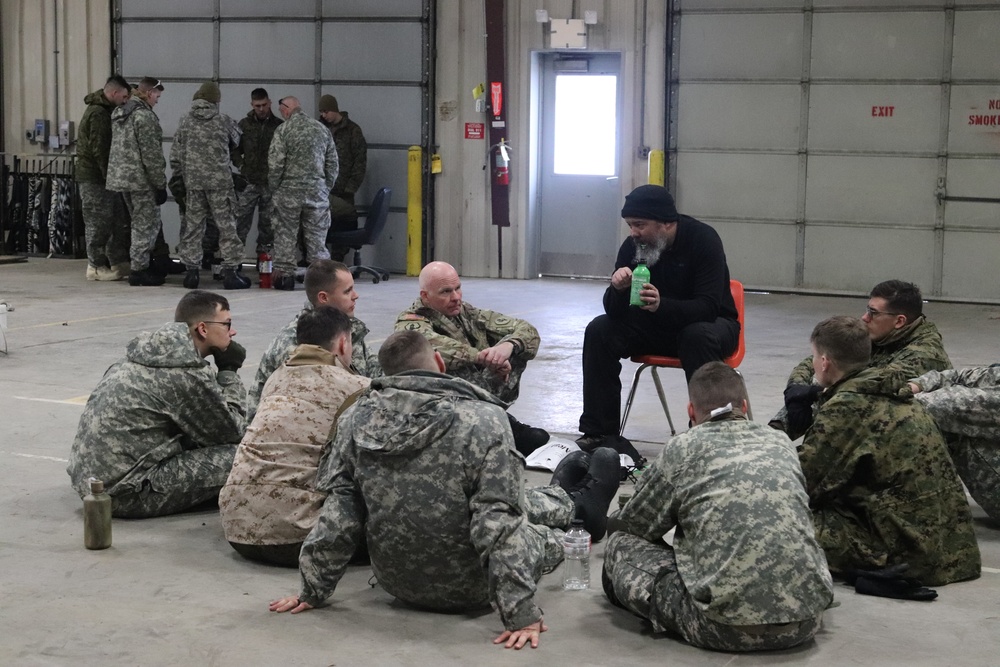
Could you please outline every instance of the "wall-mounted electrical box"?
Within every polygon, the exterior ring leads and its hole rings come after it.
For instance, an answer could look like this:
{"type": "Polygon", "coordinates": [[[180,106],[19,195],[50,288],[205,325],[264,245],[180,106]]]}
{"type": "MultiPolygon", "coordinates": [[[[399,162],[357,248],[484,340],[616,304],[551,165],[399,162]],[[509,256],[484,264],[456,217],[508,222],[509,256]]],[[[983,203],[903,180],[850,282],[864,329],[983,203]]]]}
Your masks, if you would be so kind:
{"type": "Polygon", "coordinates": [[[75,130],[74,122],[69,120],[60,121],[58,139],[60,146],[69,146],[74,142],[75,138],[74,130],[75,130]]]}
{"type": "Polygon", "coordinates": [[[48,141],[49,127],[49,121],[44,119],[36,119],[34,123],[34,134],[33,141],[42,143],[46,143],[48,141]]]}

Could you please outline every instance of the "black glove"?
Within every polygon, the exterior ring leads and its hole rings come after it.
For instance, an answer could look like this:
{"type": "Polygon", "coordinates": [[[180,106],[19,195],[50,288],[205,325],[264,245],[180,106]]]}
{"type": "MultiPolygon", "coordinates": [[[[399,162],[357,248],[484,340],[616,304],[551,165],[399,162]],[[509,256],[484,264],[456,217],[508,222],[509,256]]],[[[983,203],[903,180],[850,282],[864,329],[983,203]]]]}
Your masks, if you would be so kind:
{"type": "Polygon", "coordinates": [[[167,200],[167,192],[166,188],[161,188],[156,190],[155,195],[155,201],[158,206],[163,205],[167,200]]]}
{"type": "Polygon", "coordinates": [[[229,370],[236,372],[245,361],[247,353],[245,347],[234,341],[230,341],[229,345],[224,351],[214,347],[212,352],[216,365],[220,371],[229,370]]]}
{"type": "Polygon", "coordinates": [[[909,564],[903,563],[881,570],[873,571],[849,569],[844,572],[845,579],[855,586],[856,593],[895,599],[921,601],[932,601],[939,595],[935,590],[925,587],[919,579],[905,576],[909,564]]]}
{"type": "Polygon", "coordinates": [[[813,418],[813,405],[823,390],[821,386],[813,384],[790,384],[784,391],[784,397],[787,414],[787,433],[803,434],[811,425],[813,418]]]}
{"type": "Polygon", "coordinates": [[[242,175],[233,171],[232,178],[234,186],[234,189],[237,193],[241,193],[245,191],[248,185],[248,180],[242,175]]]}

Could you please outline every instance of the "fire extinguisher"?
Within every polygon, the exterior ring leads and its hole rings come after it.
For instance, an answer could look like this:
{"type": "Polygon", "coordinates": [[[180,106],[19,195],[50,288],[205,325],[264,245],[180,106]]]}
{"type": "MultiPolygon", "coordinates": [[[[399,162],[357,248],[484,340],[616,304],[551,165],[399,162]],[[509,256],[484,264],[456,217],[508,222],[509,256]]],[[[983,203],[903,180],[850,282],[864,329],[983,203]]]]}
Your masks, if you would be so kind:
{"type": "Polygon", "coordinates": [[[507,146],[503,138],[497,146],[495,162],[494,181],[495,185],[509,185],[509,165],[510,159],[507,146]]]}
{"type": "Polygon", "coordinates": [[[268,289],[272,287],[272,258],[268,248],[263,248],[258,256],[259,288],[268,289]]]}

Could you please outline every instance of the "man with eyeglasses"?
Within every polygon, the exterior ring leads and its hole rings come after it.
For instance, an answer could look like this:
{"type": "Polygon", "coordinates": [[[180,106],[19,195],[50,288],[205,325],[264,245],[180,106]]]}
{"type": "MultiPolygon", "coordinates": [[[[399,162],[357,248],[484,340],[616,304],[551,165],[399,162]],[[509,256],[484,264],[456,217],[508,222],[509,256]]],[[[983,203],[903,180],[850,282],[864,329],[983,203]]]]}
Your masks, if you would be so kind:
{"type": "Polygon", "coordinates": [[[112,498],[112,515],[125,518],[145,518],[180,512],[216,498],[231,469],[235,452],[246,427],[245,414],[246,392],[237,372],[246,358],[246,350],[232,339],[235,335],[228,301],[220,295],[202,290],[191,290],[177,303],[174,322],[138,336],[128,344],[125,358],[111,366],[90,396],[80,420],[67,471],[81,498],[89,492],[91,476],[101,480],[112,498]],[[212,355],[216,370],[205,360],[212,355]]]}
{"type": "MultiPolygon", "coordinates": [[[[901,387],[910,379],[930,371],[941,371],[953,367],[944,349],[941,335],[936,327],[922,312],[923,301],[920,289],[914,284],[898,280],[889,280],[877,284],[871,291],[869,301],[861,318],[873,343],[869,366],[882,369],[887,382],[892,382],[901,387]]],[[[822,389],[815,381],[811,357],[807,357],[797,365],[790,375],[784,394],[785,405],[768,424],[785,432],[794,440],[803,435],[812,422],[813,406],[822,389]]]]}

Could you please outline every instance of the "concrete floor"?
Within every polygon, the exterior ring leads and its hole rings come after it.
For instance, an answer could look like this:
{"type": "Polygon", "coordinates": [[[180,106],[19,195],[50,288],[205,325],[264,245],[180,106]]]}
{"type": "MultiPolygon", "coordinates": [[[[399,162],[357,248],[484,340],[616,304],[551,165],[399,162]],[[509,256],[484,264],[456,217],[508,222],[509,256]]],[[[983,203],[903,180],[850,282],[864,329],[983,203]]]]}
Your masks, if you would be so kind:
{"type": "MultiPolygon", "coordinates": [[[[903,602],[860,596],[843,585],[816,641],[791,652],[745,655],[706,652],[651,633],[638,619],[607,604],[596,581],[588,592],[562,592],[558,570],[540,581],[538,599],[550,628],[537,650],[506,651],[489,643],[502,629],[495,613],[449,616],[410,610],[368,583],[370,568],[350,567],[329,607],[293,617],[268,613],[267,601],[298,590],[296,572],[245,562],[225,542],[216,511],[140,521],[115,520],[113,548],[95,553],[82,548],[82,507],[65,474],[66,460],[85,397],[135,334],[168,321],[183,290],[178,275],[162,288],[130,288],[127,284],[84,282],[85,261],[33,259],[25,264],[0,266],[0,300],[14,304],[7,334],[9,356],[0,355],[0,665],[251,665],[288,662],[305,665],[425,664],[734,665],[794,664],[983,665],[1000,663],[997,601],[1000,597],[1000,527],[973,507],[985,567],[980,580],[944,587],[934,603],[903,602]]],[[[471,303],[531,320],[542,333],[543,347],[522,381],[522,395],[511,411],[524,422],[574,436],[581,400],[580,348],[585,324],[600,311],[601,282],[547,279],[521,282],[466,279],[463,292],[471,303]]],[[[743,365],[756,419],[764,422],[779,407],[785,376],[808,351],[808,335],[814,323],[831,314],[861,314],[866,299],[747,293],[747,355],[743,365]]],[[[931,303],[925,309],[941,330],[956,366],[996,362],[1000,307],[931,303]]],[[[267,343],[301,306],[305,293],[252,290],[228,294],[239,340],[250,352],[241,377],[248,382],[267,343]]],[[[375,345],[389,334],[396,315],[417,296],[416,279],[395,276],[385,284],[359,283],[358,315],[369,325],[375,345]]],[[[650,379],[645,377],[627,432],[646,456],[656,455],[669,434],[650,379]]],[[[668,398],[683,429],[685,398],[681,372],[664,372],[668,398]]],[[[604,545],[596,545],[591,577],[599,577],[604,545]]],[[[546,474],[528,472],[528,484],[547,483],[546,474]]],[[[634,366],[625,363],[626,390],[634,366]]]]}

